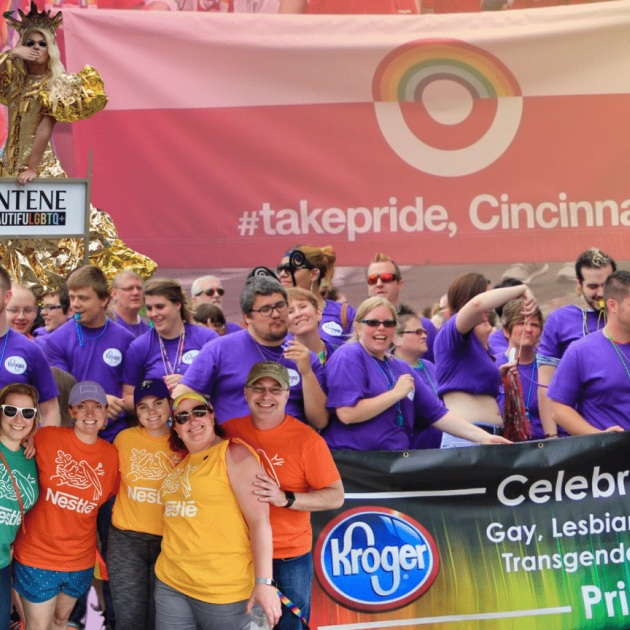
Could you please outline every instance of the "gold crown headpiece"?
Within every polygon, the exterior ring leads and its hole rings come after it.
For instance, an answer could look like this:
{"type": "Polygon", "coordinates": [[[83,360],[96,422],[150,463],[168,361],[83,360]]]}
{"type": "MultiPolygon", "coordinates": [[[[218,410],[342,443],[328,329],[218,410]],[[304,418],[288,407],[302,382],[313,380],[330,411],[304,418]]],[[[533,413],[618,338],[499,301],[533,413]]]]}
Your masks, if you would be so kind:
{"type": "Polygon", "coordinates": [[[30,12],[26,16],[20,8],[17,11],[22,21],[19,21],[12,16],[12,12],[5,12],[3,15],[7,23],[21,35],[28,30],[43,30],[48,31],[54,38],[57,28],[61,25],[62,19],[62,12],[57,12],[54,17],[50,16],[51,10],[39,12],[34,1],[31,1],[31,5],[30,12]]]}

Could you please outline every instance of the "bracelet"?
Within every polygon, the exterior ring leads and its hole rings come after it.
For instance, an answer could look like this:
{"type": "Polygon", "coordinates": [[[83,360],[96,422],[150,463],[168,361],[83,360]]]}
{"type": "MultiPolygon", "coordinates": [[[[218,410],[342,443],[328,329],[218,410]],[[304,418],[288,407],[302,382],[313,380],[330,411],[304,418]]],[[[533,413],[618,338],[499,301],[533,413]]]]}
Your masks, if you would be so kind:
{"type": "Polygon", "coordinates": [[[554,433],[556,434],[544,434],[544,437],[547,438],[556,438],[558,437],[558,433],[554,433]]]}
{"type": "Polygon", "coordinates": [[[275,588],[277,588],[277,583],[275,580],[267,578],[255,578],[255,584],[263,584],[271,586],[275,588]]]}
{"type": "Polygon", "coordinates": [[[290,491],[284,491],[287,499],[287,502],[283,507],[288,509],[292,506],[295,501],[295,496],[294,492],[290,491]]]}

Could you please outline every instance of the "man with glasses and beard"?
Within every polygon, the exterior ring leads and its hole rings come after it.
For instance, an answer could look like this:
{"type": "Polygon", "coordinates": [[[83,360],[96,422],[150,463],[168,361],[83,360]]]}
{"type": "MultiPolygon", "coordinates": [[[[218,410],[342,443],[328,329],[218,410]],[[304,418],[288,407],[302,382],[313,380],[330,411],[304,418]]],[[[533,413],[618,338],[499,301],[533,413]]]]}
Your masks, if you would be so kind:
{"type": "Polygon", "coordinates": [[[60,426],[61,422],[57,397],[59,393],[50,368],[43,352],[40,347],[24,335],[9,327],[7,316],[7,307],[12,298],[11,279],[5,268],[0,266],[0,389],[11,383],[19,382],[29,384],[35,387],[39,394],[39,403],[42,425],[60,426]]]}
{"type": "MultiPolygon", "coordinates": [[[[376,253],[367,270],[367,275],[368,293],[370,297],[386,297],[399,311],[401,306],[399,295],[403,285],[402,277],[400,269],[396,263],[388,256],[382,253],[376,253]]],[[[427,332],[427,351],[423,357],[434,363],[433,344],[437,334],[437,330],[433,324],[428,318],[422,317],[421,320],[423,327],[427,332]]]]}
{"type": "Polygon", "coordinates": [[[248,415],[249,408],[243,394],[247,372],[256,363],[263,361],[274,361],[282,364],[288,369],[291,387],[286,412],[316,428],[324,428],[328,421],[328,413],[325,406],[326,398],[323,388],[324,379],[322,366],[317,355],[295,340],[285,341],[288,330],[288,305],[286,291],[278,281],[267,276],[254,276],[246,282],[240,301],[241,309],[247,329],[214,340],[205,345],[173,392],[173,398],[187,392],[194,391],[210,396],[219,422],[223,422],[233,417],[248,415]]]}

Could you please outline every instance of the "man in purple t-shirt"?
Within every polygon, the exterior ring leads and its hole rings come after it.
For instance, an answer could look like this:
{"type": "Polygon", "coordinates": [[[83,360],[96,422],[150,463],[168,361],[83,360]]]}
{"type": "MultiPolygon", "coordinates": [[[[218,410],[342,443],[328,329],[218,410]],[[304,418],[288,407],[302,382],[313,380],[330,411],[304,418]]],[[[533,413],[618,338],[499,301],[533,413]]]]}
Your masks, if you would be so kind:
{"type": "MultiPolygon", "coordinates": [[[[194,310],[199,304],[206,303],[213,304],[222,309],[223,298],[225,291],[221,281],[218,277],[211,275],[195,278],[191,287],[191,301],[194,310]]],[[[226,333],[231,333],[238,332],[243,329],[239,324],[226,321],[226,333]]]]}
{"type": "Polygon", "coordinates": [[[604,288],[604,300],[608,318],[603,328],[571,344],[557,367],[548,392],[554,421],[573,435],[596,433],[603,431],[620,431],[630,429],[630,271],[616,271],[607,278],[604,288]]]}
{"type": "MultiPolygon", "coordinates": [[[[367,270],[368,293],[370,297],[381,296],[387,298],[398,309],[402,306],[399,299],[399,294],[403,285],[402,277],[400,269],[396,263],[388,256],[382,253],[377,253],[373,258],[367,270]]],[[[432,322],[427,318],[421,316],[421,321],[424,328],[427,332],[427,350],[424,356],[426,360],[433,362],[434,358],[433,347],[435,338],[437,335],[437,330],[432,322]]]]}
{"type": "Polygon", "coordinates": [[[576,262],[577,291],[584,301],[581,306],[568,305],[550,313],[546,321],[537,356],[539,389],[538,395],[540,418],[546,436],[553,437],[557,434],[557,428],[552,417],[551,404],[547,394],[547,387],[551,382],[557,367],[564,354],[571,343],[601,329],[606,322],[606,315],[603,290],[606,279],[617,267],[612,258],[597,248],[591,248],[580,254],[576,262]]]}
{"type": "Polygon", "coordinates": [[[288,330],[288,305],[286,291],[276,279],[265,276],[254,276],[246,282],[240,301],[241,309],[247,329],[212,340],[203,347],[173,392],[173,398],[187,392],[194,391],[211,396],[218,422],[223,422],[233,417],[244,416],[250,412],[243,393],[247,373],[254,364],[261,361],[277,361],[289,369],[291,387],[287,409],[289,414],[318,428],[324,428],[329,420],[326,408],[326,396],[322,388],[324,380],[323,370],[317,355],[295,340],[285,341],[288,330]]]}
{"type": "Polygon", "coordinates": [[[117,273],[114,279],[111,294],[113,305],[112,319],[125,328],[136,338],[148,331],[150,328],[147,322],[138,315],[144,303],[143,294],[143,281],[140,275],[130,270],[124,270],[117,273]]]}

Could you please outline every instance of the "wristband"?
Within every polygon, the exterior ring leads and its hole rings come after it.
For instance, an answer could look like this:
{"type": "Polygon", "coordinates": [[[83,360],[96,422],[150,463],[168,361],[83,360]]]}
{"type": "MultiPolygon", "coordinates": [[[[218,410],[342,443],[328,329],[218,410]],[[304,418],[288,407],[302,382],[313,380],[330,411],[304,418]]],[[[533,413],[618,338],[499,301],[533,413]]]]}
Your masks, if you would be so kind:
{"type": "Polygon", "coordinates": [[[267,578],[255,578],[255,584],[263,584],[271,586],[275,588],[277,588],[277,583],[275,580],[267,578]]]}
{"type": "Polygon", "coordinates": [[[288,508],[287,509],[291,507],[295,501],[295,496],[294,492],[290,491],[285,491],[285,495],[287,499],[287,503],[284,506],[284,508],[288,508]]]}

